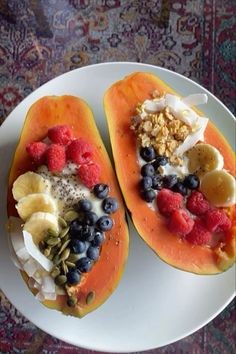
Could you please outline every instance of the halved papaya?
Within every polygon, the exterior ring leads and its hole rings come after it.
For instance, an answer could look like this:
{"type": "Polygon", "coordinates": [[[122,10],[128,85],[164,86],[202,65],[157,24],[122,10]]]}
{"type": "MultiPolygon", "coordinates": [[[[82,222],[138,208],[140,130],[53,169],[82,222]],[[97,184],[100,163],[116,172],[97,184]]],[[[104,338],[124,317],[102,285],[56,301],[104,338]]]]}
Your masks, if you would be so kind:
{"type": "MultiPolygon", "coordinates": [[[[18,216],[15,206],[15,201],[12,195],[12,187],[14,182],[18,176],[28,171],[33,171],[34,167],[29,156],[26,151],[26,145],[35,141],[42,141],[47,135],[48,128],[58,125],[65,124],[71,127],[75,138],[82,138],[87,140],[93,147],[94,159],[101,167],[101,173],[100,182],[109,184],[110,190],[110,194],[116,198],[119,204],[119,208],[112,216],[114,223],[112,230],[106,232],[106,236],[99,259],[95,264],[90,272],[84,274],[81,283],[75,286],[71,286],[69,292],[78,299],[76,306],[72,307],[68,306],[67,301],[68,297],[65,295],[57,295],[56,301],[46,300],[42,303],[47,307],[61,311],[65,314],[81,317],[92,311],[101,305],[111,294],[117,286],[122,275],[128,254],[128,230],[125,218],[125,211],[122,198],[116,178],[107,153],[95,123],[92,112],[88,105],[82,99],[72,96],[51,96],[41,98],[31,106],[26,117],[24,124],[11,166],[8,184],[8,191],[7,204],[8,216],[18,216]],[[93,301],[88,301],[88,293],[92,294],[93,301]]],[[[24,280],[28,285],[28,277],[25,272],[21,272],[24,280]]],[[[35,292],[30,288],[33,293],[35,292]]]]}
{"type": "MultiPolygon", "coordinates": [[[[176,235],[168,231],[166,224],[166,220],[156,211],[150,208],[146,202],[141,199],[139,190],[140,172],[140,167],[137,156],[137,138],[133,130],[130,129],[131,122],[131,118],[135,116],[137,106],[147,99],[151,99],[153,92],[157,92],[160,96],[166,93],[178,95],[173,89],[153,74],[137,72],[126,77],[122,80],[113,84],[107,91],[104,97],[104,106],[108,124],[113,154],[117,175],[126,204],[138,233],[143,239],[156,253],[160,258],[169,264],[179,269],[199,274],[215,274],[224,271],[234,264],[235,260],[236,250],[235,251],[236,236],[235,206],[226,208],[226,210],[232,222],[232,227],[226,234],[224,243],[211,248],[209,247],[190,244],[176,235]]],[[[220,151],[224,158],[225,163],[224,168],[234,175],[235,173],[235,157],[234,153],[226,140],[212,122],[209,122],[205,132],[205,142],[213,145],[220,151]]],[[[201,116],[201,112],[197,111],[201,116]]]]}

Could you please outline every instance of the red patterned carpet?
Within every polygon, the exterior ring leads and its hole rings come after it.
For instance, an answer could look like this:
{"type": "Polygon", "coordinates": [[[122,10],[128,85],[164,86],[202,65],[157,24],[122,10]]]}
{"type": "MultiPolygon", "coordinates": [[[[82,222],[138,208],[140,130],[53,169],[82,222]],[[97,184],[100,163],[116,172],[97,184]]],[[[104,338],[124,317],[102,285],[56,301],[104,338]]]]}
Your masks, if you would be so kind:
{"type": "MultiPolygon", "coordinates": [[[[234,37],[236,26],[235,16],[236,4],[234,0],[178,0],[149,1],[101,0],[96,1],[82,0],[1,0],[0,5],[0,122],[2,122],[16,105],[31,92],[44,83],[60,74],[76,68],[95,63],[113,61],[127,61],[148,63],[164,67],[189,77],[207,88],[228,106],[232,113],[236,111],[235,101],[236,97],[236,78],[235,73],[236,43],[234,37]]],[[[76,348],[51,337],[35,327],[16,311],[0,291],[0,353],[35,353],[54,354],[91,353],[86,350],[76,348]]],[[[185,353],[200,354],[234,354],[236,350],[235,346],[236,330],[236,308],[232,302],[215,320],[194,334],[174,344],[152,351],[156,354],[185,353]]]]}

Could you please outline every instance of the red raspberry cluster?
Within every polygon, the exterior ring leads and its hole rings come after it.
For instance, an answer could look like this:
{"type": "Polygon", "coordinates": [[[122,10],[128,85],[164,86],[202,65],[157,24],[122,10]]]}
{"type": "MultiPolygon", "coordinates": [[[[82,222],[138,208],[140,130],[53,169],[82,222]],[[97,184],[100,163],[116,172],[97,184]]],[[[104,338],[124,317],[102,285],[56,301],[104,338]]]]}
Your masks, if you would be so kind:
{"type": "Polygon", "coordinates": [[[184,201],[183,197],[180,193],[176,193],[168,189],[162,189],[157,196],[157,205],[160,212],[163,216],[168,217],[168,222],[167,227],[171,232],[185,237],[186,240],[191,243],[197,245],[205,245],[210,243],[214,233],[230,230],[231,225],[231,221],[223,210],[214,208],[213,209],[200,191],[193,191],[187,199],[186,205],[187,211],[184,207],[184,201]]]}
{"type": "Polygon", "coordinates": [[[68,125],[58,125],[49,129],[47,136],[50,140],[50,145],[40,141],[30,143],[26,146],[26,150],[34,164],[38,165],[47,164],[48,169],[53,173],[61,172],[65,166],[67,161],[71,161],[78,165],[77,174],[83,184],[89,188],[91,188],[99,182],[101,171],[100,167],[97,163],[92,161],[93,157],[93,148],[89,143],[81,138],[76,139],[73,137],[73,133],[71,129],[68,125]]]}

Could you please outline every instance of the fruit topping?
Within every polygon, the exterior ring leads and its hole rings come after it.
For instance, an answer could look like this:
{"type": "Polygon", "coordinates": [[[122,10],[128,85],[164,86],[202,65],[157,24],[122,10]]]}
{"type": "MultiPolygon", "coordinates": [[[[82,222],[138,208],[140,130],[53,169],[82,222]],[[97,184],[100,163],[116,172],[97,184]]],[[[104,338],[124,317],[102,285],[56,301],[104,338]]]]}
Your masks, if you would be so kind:
{"type": "Polygon", "coordinates": [[[88,164],[92,159],[93,155],[93,150],[91,145],[84,140],[80,138],[81,139],[76,139],[71,141],[67,148],[67,158],[73,162],[80,165],[84,164],[88,164]]]}
{"type": "Polygon", "coordinates": [[[141,194],[142,200],[143,198],[146,202],[150,203],[155,199],[156,195],[155,191],[152,189],[148,189],[141,192],[141,194]]]}
{"type": "Polygon", "coordinates": [[[82,232],[83,227],[81,221],[78,219],[76,219],[72,221],[70,225],[69,234],[72,236],[70,237],[79,238],[82,232]]]}
{"type": "Polygon", "coordinates": [[[187,189],[182,182],[178,181],[180,182],[178,182],[173,186],[172,190],[175,192],[182,194],[183,196],[187,195],[187,191],[188,193],[187,189]]]}
{"type": "Polygon", "coordinates": [[[64,146],[57,144],[52,144],[48,147],[47,152],[47,164],[49,171],[54,172],[61,172],[65,166],[66,164],[66,155],[64,146]]]}
{"type": "Polygon", "coordinates": [[[83,241],[87,241],[90,242],[94,239],[94,230],[91,226],[87,225],[83,225],[81,232],[79,236],[79,239],[83,241]]]}
{"type": "Polygon", "coordinates": [[[101,184],[96,184],[94,187],[93,191],[95,196],[100,199],[103,199],[107,197],[109,192],[109,186],[107,184],[99,183],[101,184]]]}
{"type": "Polygon", "coordinates": [[[76,265],[78,269],[81,273],[85,273],[90,271],[92,267],[93,263],[88,257],[82,257],[84,258],[80,258],[76,263],[76,265]]]}
{"type": "Polygon", "coordinates": [[[32,160],[32,161],[38,165],[45,163],[46,157],[46,152],[48,147],[47,144],[46,144],[42,142],[31,142],[33,143],[29,143],[26,147],[26,150],[32,160]]]}
{"type": "Polygon", "coordinates": [[[147,147],[142,147],[140,151],[140,154],[143,159],[147,162],[149,162],[155,159],[156,155],[154,148],[151,146],[147,147]]]}
{"type": "Polygon", "coordinates": [[[29,194],[38,193],[45,193],[49,194],[51,189],[51,184],[49,181],[38,174],[34,172],[29,171],[21,175],[17,178],[13,184],[12,193],[15,200],[18,201],[23,197],[24,197],[29,194]]]}
{"type": "Polygon", "coordinates": [[[164,166],[168,163],[168,159],[164,156],[157,156],[155,160],[152,164],[155,170],[157,170],[160,166],[164,166]]]}
{"type": "Polygon", "coordinates": [[[86,211],[83,217],[83,223],[86,225],[92,226],[95,225],[98,219],[98,217],[96,213],[92,211],[88,211],[87,213],[86,211]]]}
{"type": "Polygon", "coordinates": [[[158,193],[157,198],[157,205],[159,210],[162,215],[169,216],[173,211],[182,207],[183,201],[183,197],[181,194],[173,192],[170,190],[164,188],[158,193]]]}
{"type": "Polygon", "coordinates": [[[80,211],[85,212],[92,210],[92,204],[90,200],[86,199],[82,199],[75,205],[75,209],[80,212],[80,211]]]}
{"type": "Polygon", "coordinates": [[[73,269],[69,271],[66,275],[68,284],[71,285],[76,285],[80,283],[81,277],[81,276],[78,270],[73,270],[73,269]]]}
{"type": "Polygon", "coordinates": [[[161,190],[163,186],[163,183],[162,176],[158,174],[157,174],[153,176],[152,179],[152,185],[153,189],[157,190],[161,190]]]}
{"type": "Polygon", "coordinates": [[[178,178],[177,175],[171,174],[169,175],[164,176],[162,180],[163,184],[163,187],[168,189],[172,189],[174,185],[178,182],[178,178]]]}
{"type": "Polygon", "coordinates": [[[202,220],[198,219],[195,219],[194,225],[192,229],[189,234],[186,235],[185,238],[187,241],[195,245],[205,245],[209,243],[211,241],[212,235],[208,230],[202,220]]]}
{"type": "Polygon", "coordinates": [[[111,230],[112,226],[113,226],[113,222],[111,218],[109,216],[103,215],[105,216],[101,216],[98,220],[96,224],[99,230],[103,231],[107,231],[111,230]]]}
{"type": "Polygon", "coordinates": [[[194,190],[192,189],[197,189],[199,186],[199,182],[200,184],[199,180],[198,176],[197,176],[193,174],[190,174],[186,176],[183,181],[184,186],[189,189],[194,190]]]}
{"type": "Polygon", "coordinates": [[[201,144],[197,144],[189,150],[188,150],[186,154],[189,160],[188,161],[188,168],[190,172],[195,174],[199,176],[202,176],[208,172],[215,170],[220,170],[223,168],[224,164],[223,156],[220,153],[215,147],[209,144],[199,143],[201,144]]]}
{"type": "Polygon", "coordinates": [[[99,257],[100,251],[101,250],[97,247],[90,246],[87,251],[87,257],[91,259],[92,260],[96,261],[99,257]]]}
{"type": "Polygon", "coordinates": [[[236,201],[236,182],[234,177],[230,174],[224,170],[218,170],[207,173],[202,179],[201,182],[200,189],[207,199],[215,206],[220,207],[224,207],[233,205],[236,201]]]}
{"type": "Polygon", "coordinates": [[[57,144],[66,145],[72,140],[73,136],[73,134],[71,128],[67,125],[58,125],[53,127],[48,130],[48,137],[52,142],[57,144]]]}
{"type": "Polygon", "coordinates": [[[141,169],[141,174],[143,177],[147,176],[151,177],[155,174],[155,170],[152,164],[148,163],[148,164],[143,165],[141,169]]]}
{"type": "Polygon", "coordinates": [[[96,185],[99,181],[101,170],[100,166],[99,165],[95,163],[92,163],[88,165],[81,165],[78,170],[78,175],[81,181],[86,187],[90,189],[96,185]]]}
{"type": "Polygon", "coordinates": [[[171,215],[168,224],[168,229],[172,232],[179,235],[183,236],[188,234],[192,229],[194,225],[194,221],[187,212],[183,209],[176,209],[178,210],[174,210],[171,215]]]}
{"type": "Polygon", "coordinates": [[[224,211],[219,209],[212,209],[208,211],[207,211],[205,215],[204,216],[205,223],[207,228],[210,232],[214,232],[227,231],[231,226],[231,220],[229,219],[224,211]]]}
{"type": "Polygon", "coordinates": [[[140,181],[140,185],[141,191],[143,191],[147,190],[151,188],[153,184],[153,180],[152,177],[148,176],[143,177],[140,181]]]}
{"type": "Polygon", "coordinates": [[[115,212],[118,208],[118,204],[116,199],[111,197],[108,197],[104,199],[102,203],[102,207],[105,213],[110,214],[115,212]]]}
{"type": "Polygon", "coordinates": [[[72,253],[76,254],[80,254],[84,252],[86,248],[86,247],[85,243],[77,239],[72,239],[70,243],[70,248],[72,253]]]}
{"type": "Polygon", "coordinates": [[[94,237],[93,242],[92,240],[92,245],[96,247],[101,246],[105,239],[104,235],[101,231],[97,230],[95,230],[94,237]]]}
{"type": "Polygon", "coordinates": [[[186,206],[188,210],[192,213],[196,215],[200,215],[204,214],[210,209],[210,205],[209,203],[201,192],[197,191],[192,191],[191,195],[187,198],[186,206]]]}

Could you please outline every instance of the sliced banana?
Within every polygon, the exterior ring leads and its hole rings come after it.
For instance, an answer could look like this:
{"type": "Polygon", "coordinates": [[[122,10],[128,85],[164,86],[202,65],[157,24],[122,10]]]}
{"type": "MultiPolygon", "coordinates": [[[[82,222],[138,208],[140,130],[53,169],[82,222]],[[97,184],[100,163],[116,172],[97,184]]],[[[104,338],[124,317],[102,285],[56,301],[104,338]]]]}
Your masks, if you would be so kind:
{"type": "Polygon", "coordinates": [[[44,212],[36,212],[31,215],[31,216],[26,222],[23,229],[29,232],[32,236],[35,244],[37,244],[44,238],[47,233],[48,230],[50,229],[56,232],[56,233],[60,233],[59,232],[58,218],[54,215],[50,213],[44,212]]]}
{"type": "Polygon", "coordinates": [[[29,194],[26,196],[20,199],[16,206],[16,208],[20,217],[25,221],[30,217],[33,213],[41,211],[42,212],[49,212],[47,213],[57,214],[58,211],[57,204],[54,198],[48,194],[44,193],[32,193],[34,194],[29,194]]]}
{"type": "Polygon", "coordinates": [[[13,184],[12,192],[13,194],[14,199],[18,201],[22,198],[29,194],[36,193],[50,193],[51,188],[51,184],[50,181],[44,178],[38,174],[30,171],[23,174],[18,177],[13,184]]]}
{"type": "Polygon", "coordinates": [[[208,173],[204,175],[201,181],[200,189],[207,199],[214,205],[218,207],[224,207],[233,205],[236,201],[236,182],[234,177],[230,174],[224,170],[216,170],[208,173]]]}
{"type": "Polygon", "coordinates": [[[197,144],[189,150],[188,150],[186,154],[189,159],[188,166],[189,172],[197,175],[201,177],[207,173],[214,170],[220,170],[222,169],[224,165],[224,161],[223,157],[219,151],[219,150],[209,144],[205,144],[201,143],[197,144]]]}

